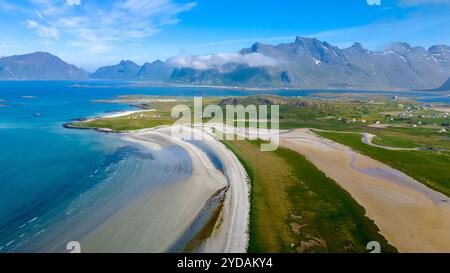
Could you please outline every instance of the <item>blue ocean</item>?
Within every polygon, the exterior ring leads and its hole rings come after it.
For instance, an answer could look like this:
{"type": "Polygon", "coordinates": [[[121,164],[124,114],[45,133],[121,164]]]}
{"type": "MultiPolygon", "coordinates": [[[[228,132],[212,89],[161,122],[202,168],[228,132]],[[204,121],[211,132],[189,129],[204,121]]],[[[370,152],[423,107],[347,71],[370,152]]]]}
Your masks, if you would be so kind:
{"type": "MultiPolygon", "coordinates": [[[[250,95],[257,91],[195,88],[149,87],[117,82],[66,82],[26,81],[24,82],[0,82],[0,252],[34,252],[60,250],[67,243],[64,239],[70,239],[71,228],[105,204],[119,191],[130,184],[141,164],[152,164],[152,156],[140,147],[125,141],[119,135],[98,133],[94,131],[65,129],[62,125],[75,119],[102,115],[107,112],[133,109],[130,105],[94,103],[93,100],[113,99],[116,95],[136,94],[178,96],[207,96],[250,95]]],[[[431,101],[450,102],[449,98],[433,94],[425,96],[423,92],[410,92],[408,96],[416,97],[425,102],[431,101]]],[[[77,230],[79,236],[88,231],[126,204],[122,203],[97,218],[98,222],[77,230]]],[[[313,95],[314,91],[270,91],[283,96],[304,96],[313,95]]]]}

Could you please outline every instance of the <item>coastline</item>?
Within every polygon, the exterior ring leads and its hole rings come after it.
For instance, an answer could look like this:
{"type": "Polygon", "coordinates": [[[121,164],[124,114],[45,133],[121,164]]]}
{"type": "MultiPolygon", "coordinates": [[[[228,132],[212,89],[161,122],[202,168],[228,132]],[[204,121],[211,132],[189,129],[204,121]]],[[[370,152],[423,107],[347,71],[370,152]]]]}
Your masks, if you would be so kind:
{"type": "MultiPolygon", "coordinates": [[[[104,115],[92,117],[90,118],[84,118],[73,120],[72,122],[64,123],[62,126],[65,128],[70,129],[91,130],[104,133],[128,133],[126,132],[120,131],[116,131],[111,129],[105,128],[91,128],[73,125],[74,121],[78,121],[87,122],[93,121],[106,118],[112,118],[121,117],[137,113],[155,112],[151,109],[149,110],[145,110],[141,109],[139,110],[133,110],[115,111],[104,115]]],[[[134,131],[129,131],[132,132],[134,131]]]]}
{"type": "MultiPolygon", "coordinates": [[[[289,87],[285,86],[273,87],[255,87],[241,86],[219,85],[192,84],[178,83],[154,82],[142,81],[120,81],[133,87],[162,87],[185,88],[207,88],[211,89],[234,90],[257,91],[283,91],[295,90],[299,91],[303,90],[322,91],[338,90],[341,91],[362,91],[360,90],[369,91],[392,92],[413,92],[436,93],[441,93],[446,91],[426,90],[419,90],[407,88],[383,86],[352,86],[348,87],[330,86],[309,86],[289,87]]],[[[83,88],[86,86],[76,84],[71,86],[73,88],[83,88]]],[[[110,79],[111,82],[119,82],[116,80],[110,79]]],[[[96,78],[89,81],[95,82],[96,78]]]]}

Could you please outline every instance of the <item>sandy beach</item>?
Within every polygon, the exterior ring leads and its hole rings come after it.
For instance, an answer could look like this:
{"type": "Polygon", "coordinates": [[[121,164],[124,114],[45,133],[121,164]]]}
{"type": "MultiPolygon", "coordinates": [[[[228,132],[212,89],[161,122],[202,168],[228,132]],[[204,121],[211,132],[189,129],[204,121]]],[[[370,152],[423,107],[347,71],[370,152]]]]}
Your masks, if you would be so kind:
{"type": "MultiPolygon", "coordinates": [[[[401,172],[371,158],[354,151],[347,147],[316,135],[308,129],[280,130],[280,145],[300,153],[348,192],[362,206],[366,209],[367,216],[375,222],[383,236],[401,252],[450,252],[450,201],[448,197],[427,187],[421,183],[401,172]]],[[[236,130],[237,134],[257,134],[257,129],[236,130]]],[[[274,133],[270,132],[257,136],[262,139],[266,139],[274,133]]],[[[225,130],[222,125],[213,126],[218,130],[225,130]]]]}
{"type": "MultiPolygon", "coordinates": [[[[145,194],[130,205],[116,214],[82,239],[83,252],[166,252],[174,246],[192,225],[210,198],[218,192],[227,190],[223,207],[220,224],[215,227],[212,237],[204,242],[202,249],[206,252],[245,252],[247,247],[248,210],[249,206],[247,181],[245,171],[235,156],[216,140],[208,141],[207,145],[214,151],[224,164],[224,173],[218,170],[203,151],[191,143],[172,137],[170,127],[160,127],[126,134],[125,139],[143,145],[151,150],[158,150],[171,149],[175,147],[183,149],[190,156],[186,159],[177,163],[179,169],[188,169],[191,173],[188,178],[160,187],[145,194]]],[[[174,157],[174,161],[180,160],[174,157]]]]}
{"type": "Polygon", "coordinates": [[[126,116],[137,113],[155,112],[155,110],[150,109],[148,110],[137,110],[123,111],[115,112],[101,117],[103,118],[114,118],[119,117],[126,116]]]}
{"type": "MultiPolygon", "coordinates": [[[[219,158],[224,165],[224,171],[229,182],[229,188],[225,197],[224,203],[219,220],[214,229],[212,236],[203,243],[203,251],[209,253],[239,253],[246,252],[248,244],[248,233],[250,209],[250,203],[249,199],[250,191],[250,183],[246,171],[236,156],[221,143],[213,138],[207,138],[206,143],[219,158]]],[[[206,127],[205,133],[212,133],[206,127]]]]}
{"type": "Polygon", "coordinates": [[[283,133],[281,137],[281,145],[301,153],[310,161],[351,194],[356,201],[365,208],[368,216],[374,221],[388,241],[398,248],[400,252],[450,252],[450,199],[444,195],[428,188],[419,182],[396,170],[382,163],[354,151],[347,147],[320,137],[306,129],[299,129],[283,133]]]}

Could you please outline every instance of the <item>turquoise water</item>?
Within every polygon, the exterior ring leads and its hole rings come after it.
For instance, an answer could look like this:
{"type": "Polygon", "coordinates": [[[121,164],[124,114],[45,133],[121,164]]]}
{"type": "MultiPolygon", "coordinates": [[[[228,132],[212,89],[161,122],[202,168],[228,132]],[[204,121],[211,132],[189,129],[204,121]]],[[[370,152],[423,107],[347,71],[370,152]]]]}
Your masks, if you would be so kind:
{"type": "Polygon", "coordinates": [[[98,104],[89,102],[93,99],[113,98],[119,90],[99,90],[70,88],[70,83],[56,82],[0,82],[0,98],[6,106],[0,108],[0,252],[20,251],[45,251],[66,243],[62,238],[80,237],[83,232],[87,232],[125,205],[141,188],[123,198],[107,211],[102,211],[103,215],[84,229],[76,228],[77,236],[70,236],[71,227],[112,199],[118,190],[124,187],[139,175],[144,166],[149,170],[153,162],[152,155],[140,147],[121,140],[118,136],[111,134],[101,134],[93,131],[64,129],[62,124],[76,118],[98,115],[109,111],[130,109],[125,105],[98,104]],[[86,194],[96,195],[87,199],[86,194]]]}
{"type": "MultiPolygon", "coordinates": [[[[75,83],[71,82],[44,82],[0,82],[0,110],[0,252],[25,252],[62,251],[68,240],[81,237],[104,221],[115,212],[125,206],[145,189],[169,182],[173,177],[164,181],[138,181],[150,171],[157,171],[155,157],[164,158],[138,146],[122,140],[119,136],[112,134],[103,134],[92,131],[64,129],[61,125],[74,119],[95,116],[111,111],[131,109],[126,105],[91,103],[92,100],[113,98],[118,95],[130,94],[200,96],[249,95],[256,91],[191,88],[156,88],[133,86],[124,83],[98,82],[75,83]],[[111,204],[112,199],[119,200],[111,204]],[[88,223],[85,219],[91,219],[88,223]]],[[[315,94],[311,91],[275,91],[271,93],[289,96],[303,96],[315,94]]],[[[421,92],[412,92],[408,95],[419,97],[424,101],[436,101],[449,102],[449,97],[424,98],[421,92]]]]}

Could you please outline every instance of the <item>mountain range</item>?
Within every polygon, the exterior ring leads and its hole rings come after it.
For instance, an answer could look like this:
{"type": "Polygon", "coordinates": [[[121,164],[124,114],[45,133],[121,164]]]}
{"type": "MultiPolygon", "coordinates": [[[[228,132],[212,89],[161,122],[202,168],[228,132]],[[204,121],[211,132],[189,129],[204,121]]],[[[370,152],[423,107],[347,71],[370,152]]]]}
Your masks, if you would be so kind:
{"type": "Polygon", "coordinates": [[[68,64],[57,57],[45,52],[36,52],[36,53],[14,56],[0,58],[0,80],[84,80],[89,79],[88,72],[85,71],[73,65],[68,64]]]}
{"type": "Polygon", "coordinates": [[[432,90],[433,91],[450,91],[450,77],[443,85],[437,88],[432,90]]]}
{"type": "Polygon", "coordinates": [[[450,85],[450,47],[446,45],[437,45],[426,49],[422,47],[413,47],[406,43],[395,43],[385,50],[373,51],[366,49],[359,43],[355,43],[351,47],[342,49],[314,38],[297,37],[294,42],[275,45],[257,43],[232,55],[215,55],[195,56],[184,59],[175,57],[165,61],[157,61],[140,66],[130,60],[122,61],[116,65],[102,67],[90,75],[83,70],[64,62],[55,56],[41,52],[25,55],[0,58],[0,80],[29,80],[33,79],[48,80],[74,80],[95,79],[145,81],[157,83],[273,88],[353,89],[392,89],[443,90],[450,85]],[[441,88],[436,88],[445,83],[441,88]]]}

